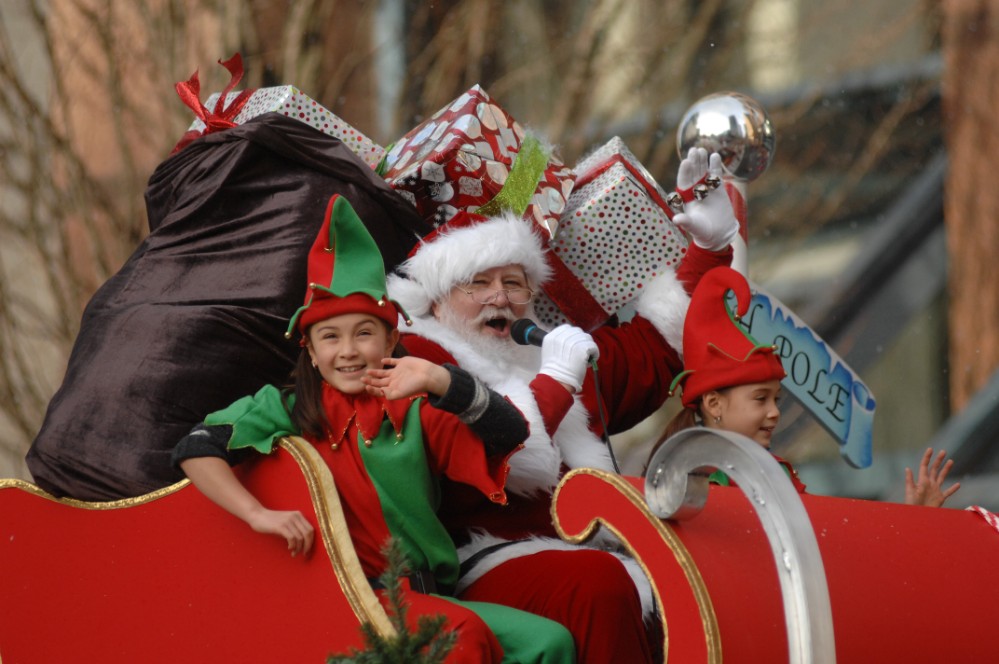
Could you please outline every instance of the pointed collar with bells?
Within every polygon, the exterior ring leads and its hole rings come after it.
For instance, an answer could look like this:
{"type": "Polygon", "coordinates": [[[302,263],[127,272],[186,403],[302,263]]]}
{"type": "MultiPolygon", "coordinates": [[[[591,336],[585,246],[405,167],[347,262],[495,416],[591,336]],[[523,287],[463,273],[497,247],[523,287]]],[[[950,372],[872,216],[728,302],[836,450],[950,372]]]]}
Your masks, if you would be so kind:
{"type": "Polygon", "coordinates": [[[322,390],[323,403],[329,426],[327,436],[334,450],[339,449],[341,444],[353,442],[348,439],[351,423],[355,423],[365,445],[369,447],[380,432],[383,421],[387,418],[393,428],[397,442],[403,441],[403,425],[406,414],[416,398],[387,400],[383,397],[371,395],[365,392],[355,395],[344,394],[323,381],[322,390]]]}

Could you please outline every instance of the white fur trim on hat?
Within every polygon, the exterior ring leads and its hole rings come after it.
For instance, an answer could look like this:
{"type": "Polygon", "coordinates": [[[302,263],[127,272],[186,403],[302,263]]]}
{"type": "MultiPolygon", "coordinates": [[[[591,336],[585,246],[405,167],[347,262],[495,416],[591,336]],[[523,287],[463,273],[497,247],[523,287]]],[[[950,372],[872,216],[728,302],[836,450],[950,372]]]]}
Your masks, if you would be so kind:
{"type": "Polygon", "coordinates": [[[442,227],[431,240],[420,244],[415,254],[399,267],[400,272],[420,285],[422,293],[416,291],[406,292],[414,302],[400,302],[411,315],[418,316],[433,303],[443,300],[455,285],[468,283],[478,273],[492,268],[515,264],[523,267],[532,288],[536,288],[550,279],[551,271],[545,260],[542,240],[539,234],[533,230],[531,222],[517,217],[511,213],[504,213],[473,224],[457,228],[442,227]],[[418,301],[425,298],[429,301],[418,301]]]}

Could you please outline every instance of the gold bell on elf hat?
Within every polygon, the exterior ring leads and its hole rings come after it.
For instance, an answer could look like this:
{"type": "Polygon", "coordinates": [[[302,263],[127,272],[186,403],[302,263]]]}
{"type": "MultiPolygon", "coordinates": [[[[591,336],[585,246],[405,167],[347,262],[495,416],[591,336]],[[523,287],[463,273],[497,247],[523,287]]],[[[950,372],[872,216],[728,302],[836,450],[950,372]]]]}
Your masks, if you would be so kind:
{"type": "Polygon", "coordinates": [[[332,196],[328,204],[323,223],[309,252],[307,270],[308,283],[304,304],[292,316],[285,336],[290,339],[296,327],[304,337],[312,324],[334,316],[352,313],[366,313],[382,320],[392,329],[396,329],[400,313],[410,323],[408,317],[399,305],[387,297],[384,262],[378,246],[346,198],[337,194],[332,196]]]}
{"type": "Polygon", "coordinates": [[[685,407],[694,408],[702,395],[710,391],[738,385],[784,379],[786,373],[772,346],[760,344],[743,329],[737,320],[747,313],[751,298],[750,287],[745,277],[729,267],[717,267],[707,272],[700,280],[693,294],[684,322],[683,350],[685,370],[675,378],[671,387],[671,394],[681,382],[683,386],[682,400],[685,407]],[[728,291],[734,292],[736,299],[736,316],[725,302],[728,291]]]}

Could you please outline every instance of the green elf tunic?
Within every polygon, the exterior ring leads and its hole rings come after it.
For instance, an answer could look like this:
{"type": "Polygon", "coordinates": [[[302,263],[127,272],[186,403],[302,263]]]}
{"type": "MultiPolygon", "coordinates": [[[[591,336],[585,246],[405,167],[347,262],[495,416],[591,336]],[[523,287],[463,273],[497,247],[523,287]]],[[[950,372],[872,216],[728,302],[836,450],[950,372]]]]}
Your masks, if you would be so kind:
{"type": "MultiPolygon", "coordinates": [[[[454,544],[436,514],[440,499],[438,479],[442,476],[474,487],[495,503],[506,504],[504,484],[508,470],[507,460],[516,448],[489,458],[483,443],[456,415],[430,406],[424,396],[392,401],[366,394],[346,395],[324,383],[323,403],[329,424],[326,440],[306,436],[331,468],[351,538],[365,574],[374,580],[386,569],[382,549],[389,535],[399,540],[412,570],[431,572],[442,592],[454,588],[460,566],[454,544]]],[[[488,624],[505,650],[504,662],[573,662],[575,655],[571,635],[560,624],[529,613],[498,605],[443,598],[473,611],[488,624]]],[[[232,427],[227,449],[234,451],[253,448],[262,453],[270,453],[281,436],[301,434],[289,415],[293,397],[270,385],[206,417],[204,424],[211,430],[221,426],[232,427]]]]}
{"type": "MultiPolygon", "coordinates": [[[[781,457],[771,453],[774,458],[780,465],[791,480],[793,485],[798,493],[806,493],[806,486],[801,480],[796,470],[789,462],[781,457]]],[[[735,482],[730,479],[723,471],[715,471],[708,478],[711,483],[723,486],[735,486],[735,482]]]]}

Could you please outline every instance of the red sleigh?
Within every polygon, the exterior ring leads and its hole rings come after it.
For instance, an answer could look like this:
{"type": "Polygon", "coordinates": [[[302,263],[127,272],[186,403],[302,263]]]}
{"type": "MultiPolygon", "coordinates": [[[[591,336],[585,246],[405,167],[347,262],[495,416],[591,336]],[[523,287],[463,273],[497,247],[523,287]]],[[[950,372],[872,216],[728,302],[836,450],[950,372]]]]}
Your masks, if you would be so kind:
{"type": "MultiPolygon", "coordinates": [[[[360,624],[369,620],[382,634],[392,631],[386,616],[365,578],[349,541],[330,472],[306,442],[285,438],[280,451],[241,470],[243,482],[268,505],[302,510],[322,535],[309,559],[291,559],[280,539],[261,536],[213,504],[186,482],[136,498],[104,504],[54,499],[30,483],[0,479],[0,663],[25,664],[60,661],[127,662],[323,662],[327,655],[361,645],[360,624]]],[[[818,577],[791,579],[818,592],[794,595],[779,578],[779,565],[800,569],[799,551],[789,546],[778,559],[751,480],[740,483],[755,503],[738,488],[712,487],[702,507],[682,507],[694,517],[677,521],[658,519],[646,503],[640,480],[582,468],[569,474],[557,488],[552,515],[563,537],[582,540],[598,524],[617,532],[652,580],[665,628],[667,662],[892,661],[989,661],[994,657],[988,635],[992,599],[999,590],[999,536],[972,512],[795,494],[796,507],[777,510],[779,518],[800,509],[820,553],[818,577]]],[[[679,474],[694,470],[688,461],[669,461],[679,474]]]]}
{"type": "Polygon", "coordinates": [[[54,499],[29,483],[0,479],[0,659],[4,664],[66,661],[111,662],[324,662],[327,655],[361,645],[360,623],[368,620],[385,634],[392,629],[365,577],[349,540],[330,471],[311,446],[300,439],[285,439],[280,451],[239,469],[244,484],[268,506],[301,510],[312,522],[321,540],[307,559],[291,559],[281,539],[261,536],[212,503],[186,481],[147,495],[106,504],[54,499]]]}

